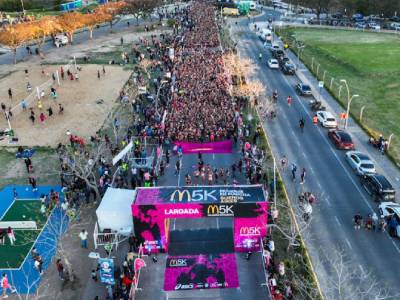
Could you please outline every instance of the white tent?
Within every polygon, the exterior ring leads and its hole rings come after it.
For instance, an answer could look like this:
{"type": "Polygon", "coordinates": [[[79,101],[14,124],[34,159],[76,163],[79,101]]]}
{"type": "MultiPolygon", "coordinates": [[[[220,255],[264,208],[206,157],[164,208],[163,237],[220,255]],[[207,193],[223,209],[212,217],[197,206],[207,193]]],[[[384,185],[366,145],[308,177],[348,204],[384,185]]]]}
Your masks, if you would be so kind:
{"type": "Polygon", "coordinates": [[[133,220],[131,210],[131,205],[135,199],[136,191],[134,190],[122,189],[118,189],[109,187],[103,197],[101,203],[97,209],[96,212],[99,228],[100,233],[105,229],[110,229],[114,232],[118,232],[122,234],[126,233],[128,234],[132,231],[133,227],[133,220]]]}

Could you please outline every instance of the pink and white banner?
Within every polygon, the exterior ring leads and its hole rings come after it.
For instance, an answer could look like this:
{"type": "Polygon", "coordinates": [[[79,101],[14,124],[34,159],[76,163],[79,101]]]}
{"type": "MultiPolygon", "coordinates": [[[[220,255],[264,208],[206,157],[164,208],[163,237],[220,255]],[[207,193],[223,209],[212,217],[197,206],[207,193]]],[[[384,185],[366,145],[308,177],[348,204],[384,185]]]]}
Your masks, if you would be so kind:
{"type": "Polygon", "coordinates": [[[176,147],[177,146],[181,146],[183,151],[183,154],[204,153],[222,154],[227,153],[232,153],[232,144],[233,146],[232,140],[225,140],[227,141],[209,142],[205,143],[187,142],[175,142],[176,147]]]}

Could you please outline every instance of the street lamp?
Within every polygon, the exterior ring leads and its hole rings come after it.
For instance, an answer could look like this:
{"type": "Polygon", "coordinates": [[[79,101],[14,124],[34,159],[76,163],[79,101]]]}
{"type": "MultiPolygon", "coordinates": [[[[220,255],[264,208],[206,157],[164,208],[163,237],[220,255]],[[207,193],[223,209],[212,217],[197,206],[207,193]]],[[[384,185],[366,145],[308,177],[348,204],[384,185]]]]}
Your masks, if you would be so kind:
{"type": "Polygon", "coordinates": [[[297,52],[298,56],[298,64],[297,64],[299,67],[300,61],[301,52],[304,50],[305,46],[306,45],[299,46],[299,45],[297,46],[298,50],[297,52]]]}
{"type": "Polygon", "coordinates": [[[350,110],[350,106],[353,99],[357,97],[359,97],[359,95],[357,94],[350,97],[350,92],[348,84],[346,80],[345,79],[341,79],[340,82],[344,83],[345,86],[347,90],[348,100],[347,105],[346,116],[344,128],[345,129],[347,128],[349,115],[350,110]]]}

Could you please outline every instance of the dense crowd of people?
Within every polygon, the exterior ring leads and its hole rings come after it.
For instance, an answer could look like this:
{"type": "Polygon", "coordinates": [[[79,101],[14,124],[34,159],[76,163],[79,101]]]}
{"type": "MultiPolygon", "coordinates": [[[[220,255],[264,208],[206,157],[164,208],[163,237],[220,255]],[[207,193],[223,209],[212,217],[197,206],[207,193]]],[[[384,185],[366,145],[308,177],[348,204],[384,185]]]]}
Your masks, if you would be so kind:
{"type": "Polygon", "coordinates": [[[167,116],[166,132],[169,139],[183,141],[206,141],[223,140],[232,137],[234,130],[235,112],[229,92],[229,82],[224,68],[223,53],[214,47],[219,46],[218,29],[215,19],[214,9],[202,2],[195,2],[186,13],[183,20],[184,27],[182,44],[175,56],[173,74],[175,83],[172,87],[173,92],[171,105],[167,116]]]}

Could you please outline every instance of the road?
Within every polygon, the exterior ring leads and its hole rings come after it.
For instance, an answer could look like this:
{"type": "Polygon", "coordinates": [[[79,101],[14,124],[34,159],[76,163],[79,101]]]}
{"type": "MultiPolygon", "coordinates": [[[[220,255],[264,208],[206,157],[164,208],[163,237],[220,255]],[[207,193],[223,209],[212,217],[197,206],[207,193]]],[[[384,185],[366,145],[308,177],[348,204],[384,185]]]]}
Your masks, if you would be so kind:
{"type": "MultiPolygon", "coordinates": [[[[392,293],[398,294],[400,290],[397,277],[400,266],[400,244],[385,233],[369,232],[365,230],[355,231],[352,225],[352,217],[357,211],[365,216],[373,211],[377,211],[377,206],[371,200],[369,196],[359,184],[359,180],[350,169],[344,159],[344,152],[335,149],[327,137],[327,130],[312,124],[312,115],[307,104],[308,100],[295,94],[294,86],[299,80],[294,76],[290,77],[283,75],[281,71],[268,69],[266,62],[270,55],[255,34],[249,28],[247,19],[238,21],[236,25],[232,21],[232,33],[238,33],[234,39],[238,42],[238,46],[241,57],[251,59],[260,67],[253,76],[266,86],[270,93],[277,88],[279,94],[277,119],[264,122],[264,127],[272,146],[274,154],[278,161],[284,155],[288,156],[289,163],[295,163],[298,167],[297,177],[304,166],[307,170],[306,181],[304,185],[300,185],[298,180],[294,184],[288,171],[282,174],[291,199],[297,199],[297,195],[302,191],[306,190],[316,193],[318,200],[314,211],[311,225],[305,237],[308,248],[320,282],[325,294],[331,299],[338,299],[337,291],[333,286],[339,284],[339,279],[347,281],[342,285],[352,285],[346,272],[339,277],[332,267],[339,267],[334,258],[339,257],[338,253],[345,253],[346,259],[346,270],[355,271],[363,277],[365,284],[379,283],[379,287],[390,287],[392,293]],[[301,117],[305,117],[306,123],[304,133],[300,132],[298,122],[301,117]],[[293,104],[289,107],[286,101],[288,95],[293,96],[293,104]],[[264,53],[263,60],[259,62],[258,57],[260,52],[264,53]]],[[[356,284],[349,289],[353,295],[346,295],[345,299],[360,299],[356,284]]],[[[254,21],[266,21],[275,12],[269,12],[258,17],[254,21]]],[[[366,148],[356,139],[356,145],[360,145],[363,151],[374,151],[366,148]]],[[[350,131],[357,131],[354,122],[350,122],[350,131]]],[[[373,158],[377,153],[370,153],[373,158]]]]}

